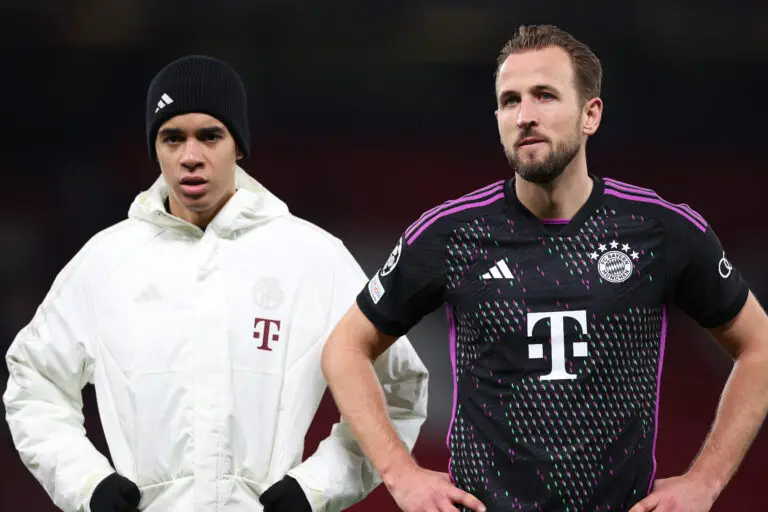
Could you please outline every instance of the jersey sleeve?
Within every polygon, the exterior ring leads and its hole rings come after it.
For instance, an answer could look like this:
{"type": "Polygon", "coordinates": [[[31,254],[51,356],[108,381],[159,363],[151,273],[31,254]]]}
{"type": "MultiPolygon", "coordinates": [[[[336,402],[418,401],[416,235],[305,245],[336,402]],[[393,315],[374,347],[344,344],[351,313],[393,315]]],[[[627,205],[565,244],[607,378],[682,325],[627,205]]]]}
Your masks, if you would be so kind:
{"type": "Polygon", "coordinates": [[[81,390],[92,378],[95,365],[93,342],[96,338],[90,318],[93,296],[87,284],[88,265],[81,250],[58,275],[32,319],[17,335],[5,356],[10,376],[3,397],[7,420],[13,441],[23,463],[42,486],[57,506],[64,510],[87,510],[89,500],[97,484],[104,478],[114,472],[107,458],[96,449],[86,435],[82,410],[83,404],[81,390]]]}
{"type": "Polygon", "coordinates": [[[747,284],[739,272],[728,259],[719,240],[710,225],[704,232],[686,233],[682,236],[674,235],[672,242],[682,247],[676,254],[682,254],[686,262],[674,285],[673,294],[673,303],[681,309],[703,327],[710,328],[722,325],[733,319],[740,311],[746,301],[749,291],[747,284]]]}
{"type": "Polygon", "coordinates": [[[436,230],[425,232],[415,238],[406,231],[399,239],[384,265],[377,271],[357,297],[357,303],[361,310],[380,331],[393,336],[400,336],[406,333],[424,317],[439,307],[444,302],[446,285],[445,260],[446,246],[443,235],[436,230]]]}

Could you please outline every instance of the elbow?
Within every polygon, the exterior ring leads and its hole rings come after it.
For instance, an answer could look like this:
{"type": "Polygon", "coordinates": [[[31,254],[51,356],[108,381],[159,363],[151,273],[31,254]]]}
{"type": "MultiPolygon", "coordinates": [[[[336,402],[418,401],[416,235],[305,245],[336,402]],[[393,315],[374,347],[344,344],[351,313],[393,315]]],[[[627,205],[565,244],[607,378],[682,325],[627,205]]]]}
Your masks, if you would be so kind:
{"type": "Polygon", "coordinates": [[[324,345],[321,356],[321,369],[325,378],[329,383],[333,382],[340,369],[346,364],[345,362],[348,358],[349,351],[347,346],[348,344],[346,337],[338,329],[342,326],[338,326],[332,332],[324,345]]]}
{"type": "Polygon", "coordinates": [[[761,369],[768,367],[768,343],[760,343],[745,347],[741,347],[733,352],[731,355],[735,363],[749,363],[754,366],[761,369]]]}
{"type": "Polygon", "coordinates": [[[332,379],[335,356],[335,348],[334,335],[332,334],[325,343],[321,355],[321,370],[326,380],[330,382],[332,379]]]}
{"type": "Polygon", "coordinates": [[[321,371],[330,385],[338,376],[348,372],[350,368],[364,366],[372,363],[373,357],[364,348],[354,334],[354,329],[350,329],[344,318],[330,334],[323,348],[321,356],[321,371]]]}
{"type": "Polygon", "coordinates": [[[8,378],[6,388],[2,396],[3,404],[7,414],[19,408],[18,404],[24,402],[29,395],[28,389],[29,387],[29,377],[25,378],[25,372],[28,368],[20,361],[8,355],[6,358],[8,373],[8,378]]]}
{"type": "Polygon", "coordinates": [[[382,335],[377,330],[360,311],[354,304],[347,313],[337,324],[325,342],[321,356],[321,368],[324,376],[330,384],[341,375],[349,373],[350,369],[361,368],[370,365],[394,342],[394,338],[382,335]]]}

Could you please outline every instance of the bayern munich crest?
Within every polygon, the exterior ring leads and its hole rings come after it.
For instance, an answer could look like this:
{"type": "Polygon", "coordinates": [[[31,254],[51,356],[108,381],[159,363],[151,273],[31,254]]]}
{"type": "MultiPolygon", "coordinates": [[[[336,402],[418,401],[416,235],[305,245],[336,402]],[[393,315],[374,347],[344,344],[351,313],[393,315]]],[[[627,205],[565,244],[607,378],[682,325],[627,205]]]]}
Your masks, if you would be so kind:
{"type": "Polygon", "coordinates": [[[589,256],[592,261],[597,260],[597,269],[603,280],[613,283],[620,283],[625,281],[631,276],[634,269],[634,261],[639,260],[639,253],[635,251],[627,244],[621,244],[615,240],[607,244],[600,244],[597,251],[593,252],[589,256]]]}

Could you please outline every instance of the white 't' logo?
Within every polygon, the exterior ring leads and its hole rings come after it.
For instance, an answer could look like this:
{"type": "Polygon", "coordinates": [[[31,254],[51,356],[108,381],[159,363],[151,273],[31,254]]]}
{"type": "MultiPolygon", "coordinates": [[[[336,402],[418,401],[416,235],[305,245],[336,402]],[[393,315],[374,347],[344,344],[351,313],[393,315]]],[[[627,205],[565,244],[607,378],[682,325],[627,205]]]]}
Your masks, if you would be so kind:
{"type": "MultiPolygon", "coordinates": [[[[551,320],[551,350],[552,366],[549,374],[541,376],[539,380],[567,380],[576,379],[576,375],[568,373],[565,367],[565,342],[564,321],[566,317],[575,319],[580,324],[583,334],[587,333],[586,311],[580,311],[527,313],[527,325],[528,337],[532,336],[535,325],[541,320],[547,318],[551,320]]],[[[588,346],[586,342],[573,342],[573,357],[588,357],[588,346]]],[[[543,344],[530,344],[529,349],[529,359],[543,359],[543,344]]]]}

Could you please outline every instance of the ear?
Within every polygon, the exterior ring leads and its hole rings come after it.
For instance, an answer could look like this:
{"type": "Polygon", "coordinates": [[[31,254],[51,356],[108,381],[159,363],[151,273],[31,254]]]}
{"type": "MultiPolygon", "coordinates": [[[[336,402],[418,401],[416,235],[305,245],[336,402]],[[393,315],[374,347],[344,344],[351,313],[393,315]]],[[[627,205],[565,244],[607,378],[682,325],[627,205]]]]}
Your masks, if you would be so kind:
{"type": "Polygon", "coordinates": [[[597,97],[587,101],[583,108],[582,114],[583,116],[583,121],[582,130],[585,135],[590,136],[596,132],[600,124],[602,115],[603,103],[599,97],[597,97]]]}

